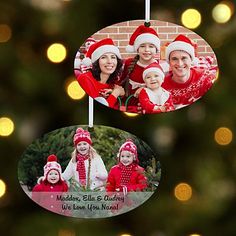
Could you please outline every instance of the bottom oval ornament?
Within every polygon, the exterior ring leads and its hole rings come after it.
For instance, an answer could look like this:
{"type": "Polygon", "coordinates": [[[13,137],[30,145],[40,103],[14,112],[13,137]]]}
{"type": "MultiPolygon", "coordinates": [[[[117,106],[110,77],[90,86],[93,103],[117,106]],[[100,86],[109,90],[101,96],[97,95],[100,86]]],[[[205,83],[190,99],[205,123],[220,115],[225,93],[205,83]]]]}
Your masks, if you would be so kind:
{"type": "Polygon", "coordinates": [[[89,132],[87,126],[71,126],[55,130],[34,141],[24,152],[18,164],[18,177],[22,188],[27,195],[40,206],[52,212],[67,216],[82,218],[101,218],[115,216],[129,211],[137,207],[147,201],[154,192],[159,184],[161,175],[161,170],[160,163],[154,153],[146,143],[131,134],[121,130],[104,126],[95,126],[93,130],[89,132]]]}

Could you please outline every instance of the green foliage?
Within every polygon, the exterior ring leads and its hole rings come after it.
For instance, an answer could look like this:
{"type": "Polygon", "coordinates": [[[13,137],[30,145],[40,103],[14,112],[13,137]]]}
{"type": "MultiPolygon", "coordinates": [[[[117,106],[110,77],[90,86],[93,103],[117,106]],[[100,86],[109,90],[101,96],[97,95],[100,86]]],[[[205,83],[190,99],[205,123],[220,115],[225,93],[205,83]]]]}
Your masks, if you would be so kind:
{"type": "MultiPolygon", "coordinates": [[[[38,178],[43,175],[43,166],[46,164],[47,158],[50,154],[54,154],[58,156],[58,161],[62,167],[62,171],[65,169],[71,157],[71,154],[74,149],[72,140],[75,132],[78,127],[76,126],[71,126],[53,131],[34,141],[26,150],[23,154],[19,163],[18,172],[20,182],[27,185],[30,190],[36,183],[38,178]]],[[[109,171],[111,167],[117,163],[117,154],[121,145],[128,139],[132,139],[138,147],[138,157],[140,161],[140,165],[147,170],[147,176],[150,180],[151,186],[154,180],[159,181],[160,179],[160,166],[155,163],[158,163],[152,150],[144,142],[133,135],[118,129],[116,129],[104,126],[95,126],[93,131],[90,133],[93,141],[93,146],[102,158],[107,169],[109,171]]],[[[71,188],[74,190],[84,191],[87,189],[82,189],[76,181],[71,179],[71,188]]],[[[88,128],[83,125],[84,130],[88,128]]],[[[153,191],[153,185],[151,188],[153,191]]]]}

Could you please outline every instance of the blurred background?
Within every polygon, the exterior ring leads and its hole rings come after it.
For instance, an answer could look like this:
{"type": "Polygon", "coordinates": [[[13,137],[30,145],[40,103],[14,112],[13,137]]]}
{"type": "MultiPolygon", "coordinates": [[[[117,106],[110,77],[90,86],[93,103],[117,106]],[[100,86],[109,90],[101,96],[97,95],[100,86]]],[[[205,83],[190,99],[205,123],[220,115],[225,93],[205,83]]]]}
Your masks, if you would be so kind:
{"type": "Polygon", "coordinates": [[[152,236],[181,236],[236,235],[236,143],[235,139],[236,125],[235,92],[236,56],[236,32],[235,1],[197,0],[151,1],[151,19],[166,21],[181,25],[192,30],[208,42],[216,54],[220,71],[218,78],[212,89],[200,100],[189,107],[165,114],[131,116],[127,114],[109,109],[99,103],[95,103],[94,114],[94,123],[121,129],[131,133],[143,140],[157,153],[162,166],[162,175],[159,187],[149,200],[131,212],[116,217],[92,220],[69,218],[46,211],[31,201],[21,189],[17,174],[18,162],[22,154],[29,144],[44,134],[59,128],[74,125],[88,124],[88,96],[78,89],[73,72],[73,65],[76,52],[85,39],[100,29],[119,22],[146,18],[144,0],[122,0],[116,1],[104,0],[0,0],[0,154],[1,158],[0,171],[0,232],[10,235],[19,236],[27,235],[70,236],[104,235],[125,236],[147,235],[152,236]]]}

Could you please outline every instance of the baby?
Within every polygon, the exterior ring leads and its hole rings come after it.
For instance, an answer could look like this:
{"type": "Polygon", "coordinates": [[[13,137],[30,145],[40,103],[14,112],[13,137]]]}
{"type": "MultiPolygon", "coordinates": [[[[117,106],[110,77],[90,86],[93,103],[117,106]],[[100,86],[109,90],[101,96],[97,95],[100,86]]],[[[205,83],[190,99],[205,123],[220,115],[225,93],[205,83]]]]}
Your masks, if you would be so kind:
{"type": "Polygon", "coordinates": [[[147,66],[143,72],[143,79],[145,83],[145,86],[141,91],[139,95],[139,101],[141,105],[144,114],[145,113],[157,113],[170,111],[174,110],[174,107],[171,95],[168,91],[161,87],[162,84],[165,76],[161,68],[158,63],[153,63],[148,66],[147,66]]]}

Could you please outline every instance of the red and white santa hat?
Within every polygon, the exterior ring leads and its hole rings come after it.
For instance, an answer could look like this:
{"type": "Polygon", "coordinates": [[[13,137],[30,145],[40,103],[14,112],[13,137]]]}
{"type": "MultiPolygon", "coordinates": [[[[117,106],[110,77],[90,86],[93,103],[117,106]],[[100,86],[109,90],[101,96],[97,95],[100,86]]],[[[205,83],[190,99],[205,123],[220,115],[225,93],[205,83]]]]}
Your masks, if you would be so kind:
{"type": "Polygon", "coordinates": [[[77,128],[76,132],[73,138],[74,145],[76,146],[79,142],[84,141],[91,145],[92,143],[91,136],[90,138],[90,133],[82,128],[77,128]]]}
{"type": "Polygon", "coordinates": [[[145,43],[149,43],[154,44],[158,51],[160,51],[160,40],[158,35],[156,31],[152,28],[142,25],[140,25],[133,33],[130,38],[129,45],[126,46],[126,51],[130,53],[138,52],[137,51],[138,49],[141,44],[145,43]]]}
{"type": "Polygon", "coordinates": [[[193,61],[195,58],[195,49],[194,45],[190,39],[186,36],[181,34],[174,39],[174,41],[169,44],[166,48],[166,60],[169,61],[169,57],[171,52],[178,50],[184,51],[188,53],[193,61]]]}
{"type": "Polygon", "coordinates": [[[59,174],[61,180],[62,180],[61,173],[62,175],[62,170],[60,165],[57,161],[57,156],[53,154],[52,154],[48,156],[47,161],[47,162],[44,167],[44,173],[43,180],[46,180],[47,178],[48,173],[52,170],[56,170],[59,174]]]}
{"type": "Polygon", "coordinates": [[[131,139],[127,139],[121,146],[118,153],[118,159],[120,162],[120,156],[122,151],[128,151],[134,154],[134,159],[137,163],[138,162],[137,147],[131,139]]]}
{"type": "Polygon", "coordinates": [[[85,44],[89,42],[94,43],[97,41],[92,37],[90,37],[85,40],[85,44]]]}
{"type": "Polygon", "coordinates": [[[107,53],[114,53],[117,57],[121,59],[120,51],[119,51],[118,47],[115,46],[113,40],[110,38],[106,38],[96,42],[90,46],[86,54],[86,57],[82,60],[82,64],[86,66],[90,66],[104,54],[107,53]]]}
{"type": "Polygon", "coordinates": [[[161,84],[164,80],[164,76],[165,77],[164,73],[161,67],[158,63],[152,63],[146,67],[143,72],[143,79],[145,79],[146,75],[150,72],[155,72],[159,74],[160,78],[160,80],[161,84]]]}

